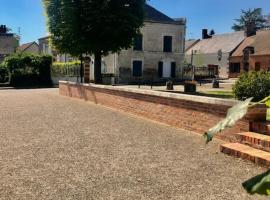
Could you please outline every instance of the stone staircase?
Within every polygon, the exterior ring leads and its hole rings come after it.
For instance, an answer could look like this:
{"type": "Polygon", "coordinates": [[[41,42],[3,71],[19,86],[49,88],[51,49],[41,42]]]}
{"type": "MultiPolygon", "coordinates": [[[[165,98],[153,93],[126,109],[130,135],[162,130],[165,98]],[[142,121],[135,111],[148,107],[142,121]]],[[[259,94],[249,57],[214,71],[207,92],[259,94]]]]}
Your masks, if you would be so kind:
{"type": "Polygon", "coordinates": [[[221,145],[220,150],[222,152],[229,155],[244,159],[249,160],[255,163],[269,167],[270,165],[270,122],[251,122],[250,124],[250,128],[251,132],[239,133],[235,134],[236,142],[232,143],[229,143],[221,145]]]}

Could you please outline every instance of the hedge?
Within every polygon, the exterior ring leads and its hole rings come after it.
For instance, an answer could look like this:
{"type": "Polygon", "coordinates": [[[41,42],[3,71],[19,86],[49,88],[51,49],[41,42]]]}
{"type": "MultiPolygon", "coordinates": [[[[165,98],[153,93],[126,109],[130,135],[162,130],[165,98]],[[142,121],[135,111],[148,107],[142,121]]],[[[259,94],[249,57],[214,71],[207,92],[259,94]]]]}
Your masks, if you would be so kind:
{"type": "Polygon", "coordinates": [[[41,55],[27,54],[15,54],[8,57],[6,57],[2,65],[8,70],[9,76],[9,81],[11,86],[19,87],[24,86],[51,86],[52,84],[51,75],[51,71],[52,57],[48,55],[44,55],[40,56],[41,55]]]}
{"type": "Polygon", "coordinates": [[[0,64],[0,83],[4,83],[8,82],[9,78],[9,76],[8,69],[2,64],[0,64]]]}

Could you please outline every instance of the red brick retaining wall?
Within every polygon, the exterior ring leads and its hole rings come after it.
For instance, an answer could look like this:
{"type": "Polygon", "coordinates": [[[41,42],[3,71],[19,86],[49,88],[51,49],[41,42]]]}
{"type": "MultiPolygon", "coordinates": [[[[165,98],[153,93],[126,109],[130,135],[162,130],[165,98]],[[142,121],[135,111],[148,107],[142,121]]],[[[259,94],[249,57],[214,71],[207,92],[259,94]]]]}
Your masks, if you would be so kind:
{"type": "MultiPolygon", "coordinates": [[[[81,99],[92,102],[136,115],[173,126],[183,129],[203,134],[205,132],[223,118],[225,117],[227,109],[236,103],[236,101],[194,96],[168,93],[162,92],[123,88],[118,88],[111,86],[103,86],[83,84],[84,85],[65,82],[60,82],[59,87],[60,95],[81,99]]],[[[249,122],[246,120],[241,120],[237,125],[221,133],[218,137],[225,140],[235,141],[233,133],[244,132],[249,130],[249,122]]]]}

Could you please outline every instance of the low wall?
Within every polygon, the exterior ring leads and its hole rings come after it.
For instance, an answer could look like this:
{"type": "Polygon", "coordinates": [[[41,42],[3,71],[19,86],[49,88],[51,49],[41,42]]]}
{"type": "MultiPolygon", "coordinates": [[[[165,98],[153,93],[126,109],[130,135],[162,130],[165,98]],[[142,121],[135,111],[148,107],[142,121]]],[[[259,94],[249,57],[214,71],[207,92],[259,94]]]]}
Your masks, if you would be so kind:
{"type": "MultiPolygon", "coordinates": [[[[204,97],[188,95],[137,89],[127,88],[122,88],[110,86],[87,84],[79,84],[61,81],[60,80],[59,89],[60,95],[81,99],[92,102],[136,115],[173,126],[183,129],[196,132],[202,134],[226,116],[227,109],[237,103],[237,101],[231,100],[226,100],[215,98],[204,97]]],[[[233,133],[241,132],[245,132],[249,130],[249,122],[243,119],[237,123],[234,127],[224,131],[218,135],[219,138],[228,141],[234,141],[234,137],[233,133]]]]}

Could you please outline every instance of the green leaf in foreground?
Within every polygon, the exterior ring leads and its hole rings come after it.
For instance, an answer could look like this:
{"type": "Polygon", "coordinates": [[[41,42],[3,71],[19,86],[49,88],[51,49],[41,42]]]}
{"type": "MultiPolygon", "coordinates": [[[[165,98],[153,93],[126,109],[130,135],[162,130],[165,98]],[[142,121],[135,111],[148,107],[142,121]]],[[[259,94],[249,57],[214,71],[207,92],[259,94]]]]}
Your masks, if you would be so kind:
{"type": "Polygon", "coordinates": [[[270,121],[270,108],[267,109],[266,120],[269,121],[270,121]]]}
{"type": "Polygon", "coordinates": [[[270,196],[270,170],[268,170],[268,171],[262,174],[256,176],[248,180],[242,184],[242,185],[248,193],[253,194],[257,194],[270,196]]]}
{"type": "Polygon", "coordinates": [[[210,129],[205,133],[206,139],[207,137],[206,143],[208,143],[213,140],[214,135],[215,135],[226,128],[227,128],[231,127],[235,125],[237,121],[244,117],[248,110],[249,105],[253,98],[250,98],[246,100],[237,104],[228,110],[227,114],[225,119],[222,120],[216,125],[210,129]]]}
{"type": "Polygon", "coordinates": [[[270,107],[270,96],[269,96],[265,98],[258,103],[265,103],[267,107],[270,107]]]}
{"type": "Polygon", "coordinates": [[[265,102],[266,106],[270,107],[270,99],[269,99],[265,102]]]}

